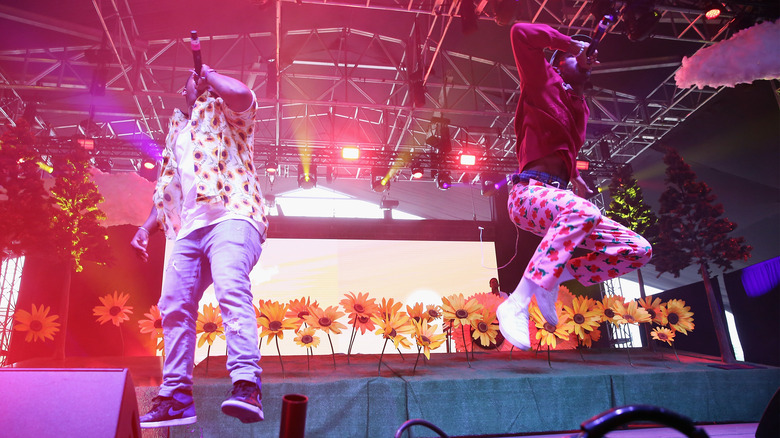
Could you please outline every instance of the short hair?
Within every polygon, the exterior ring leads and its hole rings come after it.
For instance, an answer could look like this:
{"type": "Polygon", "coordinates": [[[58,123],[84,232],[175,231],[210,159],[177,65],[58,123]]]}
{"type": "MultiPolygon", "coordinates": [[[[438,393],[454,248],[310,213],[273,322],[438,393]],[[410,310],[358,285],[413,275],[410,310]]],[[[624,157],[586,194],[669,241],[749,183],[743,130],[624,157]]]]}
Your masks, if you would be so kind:
{"type": "MultiPolygon", "coordinates": [[[[567,56],[568,52],[564,50],[555,50],[549,60],[550,64],[555,67],[560,61],[562,57],[567,56]]],[[[577,34],[572,36],[571,35],[571,39],[588,43],[592,43],[592,39],[589,35],[577,34]]]]}

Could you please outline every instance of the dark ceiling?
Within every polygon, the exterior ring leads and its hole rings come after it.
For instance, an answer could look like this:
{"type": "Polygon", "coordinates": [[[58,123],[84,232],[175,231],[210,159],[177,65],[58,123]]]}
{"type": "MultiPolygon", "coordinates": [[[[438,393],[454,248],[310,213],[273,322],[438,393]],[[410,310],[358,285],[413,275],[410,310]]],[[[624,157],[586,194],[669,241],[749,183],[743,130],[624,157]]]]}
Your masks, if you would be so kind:
{"type": "MultiPolygon", "coordinates": [[[[407,161],[395,177],[388,194],[374,193],[366,180],[370,167],[382,160],[413,156],[428,168],[435,168],[434,152],[424,142],[435,130],[435,118],[446,117],[456,151],[468,147],[480,151],[483,170],[510,173],[515,163],[512,125],[518,86],[506,26],[498,26],[492,19],[496,1],[479,2],[478,30],[465,35],[456,2],[285,0],[277,3],[246,0],[107,1],[3,0],[0,4],[0,117],[6,121],[34,114],[34,128],[39,137],[68,138],[87,135],[106,143],[97,153],[123,155],[117,142],[158,143],[165,132],[165,121],[181,98],[177,93],[192,66],[188,31],[199,30],[207,63],[252,85],[261,103],[256,142],[256,161],[261,164],[274,153],[281,159],[283,176],[265,188],[277,194],[295,186],[295,164],[302,144],[311,148],[315,161],[336,167],[340,175],[334,187],[348,194],[378,203],[384,195],[401,201],[400,209],[431,219],[489,220],[489,200],[468,184],[444,192],[436,189],[427,174],[425,181],[410,181],[407,161]],[[342,143],[359,142],[367,153],[363,160],[350,166],[331,157],[342,143]],[[417,66],[425,76],[426,102],[412,105],[410,73],[417,66]],[[279,49],[279,95],[271,86],[279,49]],[[277,24],[284,36],[277,47],[275,35],[277,24]],[[94,87],[104,76],[106,88],[94,87]]],[[[630,162],[649,202],[655,204],[663,189],[662,148],[675,147],[724,204],[727,216],[739,224],[736,235],[743,235],[754,248],[751,264],[780,254],[780,143],[780,117],[777,81],[760,81],[731,88],[679,90],[670,81],[682,58],[732,35],[736,20],[776,17],[777,1],[730,2],[725,18],[705,24],[697,1],[657,1],[663,15],[653,38],[631,43],[622,33],[626,23],[618,22],[600,48],[601,67],[594,71],[591,96],[592,118],[582,159],[630,162]],[[602,157],[595,144],[607,139],[612,157],[602,157]],[[663,93],[675,95],[666,102],[663,93]]],[[[514,2],[516,20],[548,23],[566,33],[589,33],[595,23],[588,0],[514,2]]],[[[697,281],[695,270],[677,279],[645,275],[651,285],[666,288],[697,281]]],[[[479,172],[454,169],[456,179],[470,183],[479,172]]]]}

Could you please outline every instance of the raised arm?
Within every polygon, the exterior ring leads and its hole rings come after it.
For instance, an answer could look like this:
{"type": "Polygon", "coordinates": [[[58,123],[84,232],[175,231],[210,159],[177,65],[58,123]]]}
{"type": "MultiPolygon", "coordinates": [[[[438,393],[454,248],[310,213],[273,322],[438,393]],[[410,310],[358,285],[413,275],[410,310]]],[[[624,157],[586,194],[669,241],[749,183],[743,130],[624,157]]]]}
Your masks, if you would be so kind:
{"type": "MultiPolygon", "coordinates": [[[[250,89],[245,84],[238,80],[228,76],[219,73],[207,65],[203,64],[201,72],[201,76],[198,80],[198,88],[202,88],[200,82],[212,88],[223,100],[228,107],[234,111],[239,112],[247,110],[251,105],[253,101],[253,95],[250,89]]],[[[196,77],[194,73],[192,77],[196,77]]]]}

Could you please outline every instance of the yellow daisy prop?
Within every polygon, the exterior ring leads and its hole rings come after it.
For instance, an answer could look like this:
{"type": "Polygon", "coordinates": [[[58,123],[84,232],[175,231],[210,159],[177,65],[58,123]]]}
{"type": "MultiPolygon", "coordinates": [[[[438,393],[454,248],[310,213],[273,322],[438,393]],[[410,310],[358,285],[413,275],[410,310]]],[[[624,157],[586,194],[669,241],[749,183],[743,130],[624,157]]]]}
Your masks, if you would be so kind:
{"type": "Polygon", "coordinates": [[[381,365],[384,352],[388,341],[392,340],[395,347],[400,353],[400,346],[408,349],[411,348],[411,343],[404,336],[404,334],[410,334],[414,333],[414,328],[408,315],[403,312],[397,312],[387,315],[381,312],[372,318],[373,321],[378,327],[374,334],[382,335],[385,340],[383,346],[379,359],[378,372],[381,373],[381,365]]]}
{"type": "Polygon", "coordinates": [[[614,303],[619,302],[623,303],[625,299],[622,296],[617,295],[613,296],[606,296],[600,301],[596,301],[596,306],[602,316],[601,317],[601,322],[612,322],[613,318],[615,317],[615,313],[613,309],[614,303]]]}
{"type": "Polygon", "coordinates": [[[650,316],[653,323],[660,325],[665,325],[664,321],[665,313],[665,308],[662,304],[660,298],[646,297],[638,300],[640,306],[646,310],[650,316]]]}
{"type": "Polygon", "coordinates": [[[208,342],[209,349],[217,337],[225,339],[223,323],[219,307],[216,307],[211,304],[203,304],[203,313],[199,312],[196,324],[196,335],[201,334],[197,344],[198,347],[202,347],[204,343],[208,342]]]}
{"type": "Polygon", "coordinates": [[[414,328],[414,337],[419,350],[420,348],[427,359],[430,359],[430,351],[436,349],[444,343],[446,337],[444,333],[435,334],[438,327],[437,325],[431,325],[424,321],[413,322],[414,328]]]}
{"type": "Polygon", "coordinates": [[[581,341],[584,337],[586,331],[591,331],[597,328],[600,323],[600,316],[593,299],[582,296],[573,297],[571,306],[565,305],[562,306],[562,314],[566,316],[567,320],[563,327],[567,332],[576,334],[581,341]]]}
{"type": "Polygon", "coordinates": [[[656,327],[651,331],[651,335],[652,339],[659,340],[657,341],[665,342],[671,346],[674,340],[675,332],[665,327],[656,327]]]}
{"type": "Polygon", "coordinates": [[[374,298],[369,299],[367,293],[358,293],[356,296],[353,292],[349,292],[340,302],[349,316],[349,323],[352,327],[347,355],[348,361],[351,355],[351,351],[359,329],[362,335],[369,331],[373,331],[375,326],[370,317],[379,312],[379,307],[376,303],[374,298]]]}
{"type": "Polygon", "coordinates": [[[651,320],[649,313],[643,308],[639,306],[637,301],[632,301],[627,304],[622,301],[616,301],[613,305],[612,310],[616,313],[612,321],[615,325],[630,324],[649,323],[651,320]]]}
{"type": "Polygon", "coordinates": [[[483,306],[475,299],[465,300],[462,293],[457,295],[451,295],[447,297],[442,297],[442,310],[444,321],[451,321],[451,327],[454,329],[460,325],[471,326],[473,322],[481,319],[483,315],[479,312],[483,306]]]}
{"type": "Polygon", "coordinates": [[[529,312],[532,320],[537,328],[535,338],[540,341],[539,346],[547,345],[553,349],[557,346],[557,338],[566,341],[569,339],[569,333],[563,328],[566,324],[568,320],[568,316],[562,314],[560,303],[556,303],[556,311],[560,320],[557,325],[552,325],[542,316],[541,311],[535,303],[529,306],[529,312]]]}
{"type": "Polygon", "coordinates": [[[297,335],[294,339],[295,343],[305,348],[307,360],[307,369],[311,370],[310,369],[309,355],[313,355],[312,348],[316,348],[320,342],[320,338],[315,335],[316,329],[312,327],[308,327],[300,330],[296,333],[297,335]]]}
{"type": "Polygon", "coordinates": [[[688,332],[694,329],[693,317],[693,312],[690,312],[690,307],[685,305],[685,301],[676,299],[671,299],[666,304],[666,313],[665,318],[669,325],[675,330],[687,335],[688,332]]]}
{"type": "Polygon", "coordinates": [[[14,315],[14,330],[22,332],[27,332],[25,336],[25,342],[36,342],[40,339],[43,343],[47,340],[53,340],[55,334],[59,331],[60,323],[54,322],[60,317],[57,315],[49,315],[50,308],[43,305],[37,307],[32,303],[32,313],[25,310],[17,309],[14,315]]]}
{"type": "Polygon", "coordinates": [[[472,322],[472,338],[484,349],[496,344],[496,338],[499,328],[496,318],[496,314],[488,309],[483,309],[481,312],[482,316],[481,320],[472,322]]]}
{"type": "Polygon", "coordinates": [[[295,322],[293,318],[286,318],[287,309],[287,305],[274,301],[266,301],[260,304],[260,310],[262,315],[259,319],[260,326],[262,330],[259,338],[267,337],[267,344],[270,344],[271,340],[276,338],[283,339],[284,330],[295,330],[295,322]]]}
{"type": "Polygon", "coordinates": [[[139,327],[141,333],[149,333],[152,340],[157,344],[158,340],[163,338],[162,321],[159,309],[157,305],[152,305],[149,312],[143,315],[147,318],[138,321],[139,327]]]}
{"type": "Polygon", "coordinates": [[[119,293],[116,291],[112,294],[108,294],[98,298],[103,305],[93,307],[93,315],[100,317],[96,320],[102,324],[110,321],[116,326],[129,319],[128,315],[133,313],[132,311],[133,307],[125,305],[129,298],[129,294],[119,293]]]}

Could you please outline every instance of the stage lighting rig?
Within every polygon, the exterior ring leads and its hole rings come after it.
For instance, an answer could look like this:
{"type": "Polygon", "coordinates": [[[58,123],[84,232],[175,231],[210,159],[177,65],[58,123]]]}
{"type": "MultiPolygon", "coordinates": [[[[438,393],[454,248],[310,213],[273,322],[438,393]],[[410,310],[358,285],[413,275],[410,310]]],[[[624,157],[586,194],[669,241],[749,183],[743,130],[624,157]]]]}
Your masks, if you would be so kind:
{"type": "Polygon", "coordinates": [[[629,40],[633,42],[643,41],[650,36],[661,17],[660,13],[655,8],[655,4],[654,0],[629,0],[622,10],[622,16],[626,26],[625,33],[629,40]]]}
{"type": "Polygon", "coordinates": [[[371,187],[373,191],[380,193],[384,192],[389,189],[390,183],[390,179],[388,175],[389,172],[387,168],[383,167],[373,167],[371,171],[371,187]]]}
{"type": "Polygon", "coordinates": [[[436,174],[435,178],[434,178],[437,188],[441,190],[448,190],[452,185],[452,181],[451,172],[449,171],[440,170],[436,174]]]}
{"type": "Polygon", "coordinates": [[[311,189],[317,186],[317,170],[315,165],[310,165],[308,171],[305,170],[303,164],[298,164],[298,187],[306,190],[311,189]]]}

